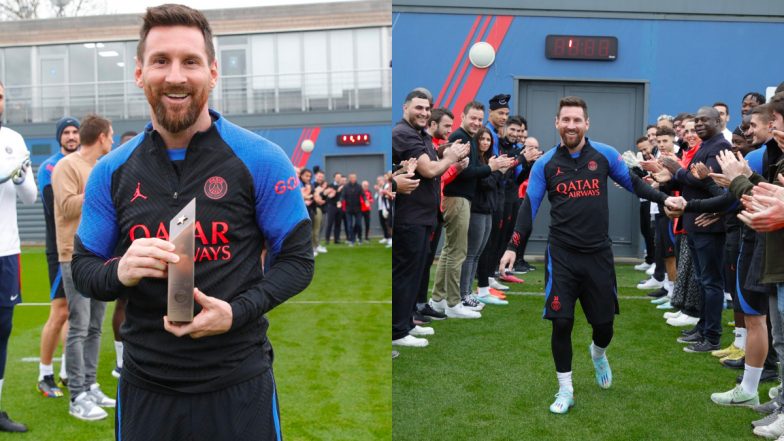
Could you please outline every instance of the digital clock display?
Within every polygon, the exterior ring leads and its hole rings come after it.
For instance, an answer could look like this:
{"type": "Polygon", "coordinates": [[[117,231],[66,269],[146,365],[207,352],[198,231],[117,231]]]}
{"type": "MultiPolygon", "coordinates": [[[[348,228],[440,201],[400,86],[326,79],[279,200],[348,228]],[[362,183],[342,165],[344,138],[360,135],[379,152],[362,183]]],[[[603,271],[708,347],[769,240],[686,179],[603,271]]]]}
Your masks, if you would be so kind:
{"type": "Polygon", "coordinates": [[[549,35],[546,37],[545,54],[548,59],[596,60],[603,61],[613,61],[617,59],[618,41],[616,37],[596,36],[549,35]]]}

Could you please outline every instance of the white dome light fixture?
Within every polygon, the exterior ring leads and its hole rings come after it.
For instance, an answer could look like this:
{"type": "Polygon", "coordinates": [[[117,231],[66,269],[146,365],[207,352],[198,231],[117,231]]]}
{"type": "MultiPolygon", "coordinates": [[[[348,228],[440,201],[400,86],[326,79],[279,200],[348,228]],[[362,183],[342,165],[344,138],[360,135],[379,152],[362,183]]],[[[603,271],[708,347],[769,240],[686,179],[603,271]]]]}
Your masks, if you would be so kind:
{"type": "Polygon", "coordinates": [[[488,42],[478,42],[471,46],[469,53],[469,59],[474,66],[478,68],[487,68],[494,62],[495,56],[495,50],[488,42]]]}
{"type": "Polygon", "coordinates": [[[306,140],[302,141],[301,146],[302,151],[306,152],[307,153],[311,152],[314,148],[314,143],[313,141],[309,139],[304,139],[306,140]]]}

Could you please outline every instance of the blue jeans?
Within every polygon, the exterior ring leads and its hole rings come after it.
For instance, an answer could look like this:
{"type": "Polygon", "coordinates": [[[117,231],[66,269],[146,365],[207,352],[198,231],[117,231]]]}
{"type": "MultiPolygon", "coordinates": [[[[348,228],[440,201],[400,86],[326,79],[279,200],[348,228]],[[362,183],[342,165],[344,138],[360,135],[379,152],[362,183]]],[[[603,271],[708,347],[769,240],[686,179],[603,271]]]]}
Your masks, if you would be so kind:
{"type": "Polygon", "coordinates": [[[714,344],[719,343],[722,331],[721,317],[724,301],[723,254],[725,233],[688,233],[687,237],[688,245],[693,256],[695,273],[704,299],[703,306],[697,328],[705,339],[714,344]]]}
{"type": "Polygon", "coordinates": [[[460,284],[461,297],[465,297],[471,294],[473,281],[476,275],[479,259],[487,243],[492,227],[492,214],[471,213],[469,225],[466,258],[462,266],[460,284]]]}
{"type": "Polygon", "coordinates": [[[348,229],[348,241],[353,243],[357,240],[361,241],[362,237],[361,217],[361,213],[346,212],[346,217],[345,221],[348,229]]]}

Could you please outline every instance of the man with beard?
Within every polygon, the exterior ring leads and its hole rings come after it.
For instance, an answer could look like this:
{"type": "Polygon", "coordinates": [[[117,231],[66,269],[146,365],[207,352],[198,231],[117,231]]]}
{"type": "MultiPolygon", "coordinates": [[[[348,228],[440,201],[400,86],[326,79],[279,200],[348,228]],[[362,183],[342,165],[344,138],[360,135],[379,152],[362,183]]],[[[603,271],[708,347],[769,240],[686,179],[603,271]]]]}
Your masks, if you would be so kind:
{"type": "MultiPolygon", "coordinates": [[[[422,268],[422,273],[417,295],[416,308],[414,315],[414,321],[427,322],[433,320],[441,320],[446,319],[446,315],[433,309],[427,301],[430,283],[430,270],[435,257],[443,228],[443,213],[438,206],[436,223],[428,239],[430,245],[425,263],[422,268]]],[[[438,149],[440,145],[445,144],[452,131],[454,116],[448,108],[433,108],[425,131],[431,137],[433,146],[438,149]]],[[[462,170],[461,163],[466,166],[469,158],[465,157],[461,162],[454,165],[455,171],[462,170]]]]}
{"type": "MultiPolygon", "coordinates": [[[[46,255],[50,287],[50,312],[41,334],[39,374],[37,387],[44,397],[55,398],[63,396],[61,389],[56,385],[53,372],[52,361],[58,342],[62,340],[64,348],[67,331],[68,310],[58,258],[54,214],[54,197],[51,182],[52,171],[60,160],[76,151],[80,145],[79,128],[79,121],[67,116],[59,120],[56,126],[56,139],[60,146],[60,150],[48,158],[40,165],[37,178],[39,191],[42,199],[46,229],[45,233],[46,255]]],[[[65,351],[63,351],[60,373],[60,377],[63,382],[67,383],[66,362],[65,351]]]]}
{"type": "Polygon", "coordinates": [[[629,171],[615,148],[589,139],[584,135],[589,128],[587,106],[583,98],[568,96],[560,100],[554,124],[561,137],[561,143],[544,154],[532,167],[526,197],[520,209],[513,236],[501,261],[499,271],[503,272],[514,264],[517,250],[524,246],[524,238],[528,237],[541,202],[546,192],[551,206],[551,216],[545,270],[546,297],[544,317],[552,321],[552,349],[559,385],[559,391],[549,411],[561,414],[566,413],[574,404],[571,369],[572,353],[571,335],[574,322],[575,303],[579,299],[587,319],[593,329],[593,342],[589,347],[598,385],[605,389],[611,386],[612,374],[605,352],[612,338],[614,315],[618,313],[618,307],[613,257],[608,230],[609,218],[607,192],[607,179],[611,178],[630,192],[657,202],[664,202],[668,197],[643,183],[640,178],[629,171]]]}
{"type": "MultiPolygon", "coordinates": [[[[0,160],[0,208],[3,214],[0,221],[0,397],[4,381],[8,342],[12,331],[13,313],[16,304],[21,303],[20,242],[17,223],[17,198],[26,205],[34,204],[36,197],[36,187],[29,160],[29,152],[21,135],[7,127],[0,126],[0,160]]],[[[27,427],[23,424],[13,421],[6,412],[0,410],[0,431],[9,432],[27,432],[27,427]]],[[[0,122],[4,111],[5,95],[4,85],[0,81],[0,122]]]]}
{"type": "Polygon", "coordinates": [[[415,176],[420,184],[409,194],[397,194],[394,201],[394,236],[392,258],[392,345],[422,347],[428,346],[428,340],[420,337],[433,334],[433,329],[414,325],[413,312],[430,246],[430,237],[437,220],[440,197],[440,177],[450,166],[469,154],[469,143],[456,142],[443,150],[441,160],[433,147],[430,136],[425,130],[431,115],[431,101],[424,92],[414,90],[406,96],[403,107],[403,117],[392,130],[392,141],[393,163],[398,164],[414,160],[415,176]]]}
{"type": "Polygon", "coordinates": [[[259,439],[272,440],[281,438],[275,383],[272,372],[272,349],[266,334],[268,322],[264,314],[307,287],[313,275],[311,226],[293,166],[279,146],[235,125],[207,107],[208,96],[219,78],[211,28],[203,14],[186,6],[169,4],[146,9],[136,53],[135,79],[150,104],[152,121],[142,134],[104,157],[94,168],[86,188],[82,221],[77,232],[72,265],[76,288],[88,297],[108,301],[125,294],[129,301],[122,329],[125,349],[122,375],[119,381],[115,431],[116,439],[189,439],[197,437],[215,440],[259,439]],[[168,222],[192,200],[196,198],[194,289],[195,314],[191,322],[171,322],[167,316],[167,265],[181,259],[169,239],[168,222]],[[265,268],[261,262],[262,249],[266,249],[265,268]]]}

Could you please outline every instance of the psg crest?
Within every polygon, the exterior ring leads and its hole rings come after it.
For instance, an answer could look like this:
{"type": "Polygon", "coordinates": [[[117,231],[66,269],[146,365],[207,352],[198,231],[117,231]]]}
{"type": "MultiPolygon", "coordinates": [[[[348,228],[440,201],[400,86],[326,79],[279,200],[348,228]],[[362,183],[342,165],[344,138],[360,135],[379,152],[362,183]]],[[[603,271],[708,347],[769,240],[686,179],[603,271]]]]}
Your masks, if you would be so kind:
{"type": "Polygon", "coordinates": [[[227,192],[228,186],[226,182],[222,177],[218,176],[213,176],[206,181],[204,187],[204,192],[206,196],[212,199],[216,200],[220,199],[225,196],[227,192]]]}

